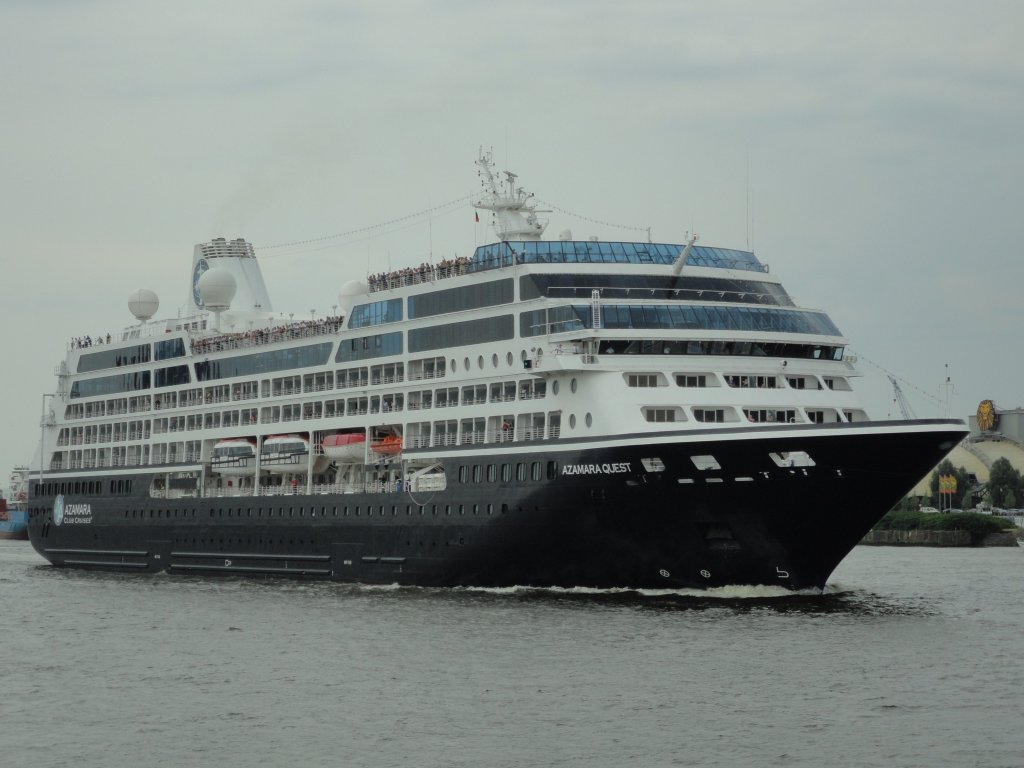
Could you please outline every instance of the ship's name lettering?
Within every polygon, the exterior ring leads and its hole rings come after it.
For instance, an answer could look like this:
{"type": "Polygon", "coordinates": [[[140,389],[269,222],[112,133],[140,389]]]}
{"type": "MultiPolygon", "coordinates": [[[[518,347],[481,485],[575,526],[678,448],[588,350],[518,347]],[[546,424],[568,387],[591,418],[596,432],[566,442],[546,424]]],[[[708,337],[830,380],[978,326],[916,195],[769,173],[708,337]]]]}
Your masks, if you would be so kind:
{"type": "Polygon", "coordinates": [[[92,512],[91,509],[91,504],[86,503],[84,504],[69,504],[64,507],[64,515],[63,524],[84,524],[91,523],[92,512]]]}
{"type": "Polygon", "coordinates": [[[582,475],[605,474],[612,474],[625,473],[630,471],[630,462],[621,462],[619,463],[589,464],[567,464],[562,466],[562,475],[582,475]]]}

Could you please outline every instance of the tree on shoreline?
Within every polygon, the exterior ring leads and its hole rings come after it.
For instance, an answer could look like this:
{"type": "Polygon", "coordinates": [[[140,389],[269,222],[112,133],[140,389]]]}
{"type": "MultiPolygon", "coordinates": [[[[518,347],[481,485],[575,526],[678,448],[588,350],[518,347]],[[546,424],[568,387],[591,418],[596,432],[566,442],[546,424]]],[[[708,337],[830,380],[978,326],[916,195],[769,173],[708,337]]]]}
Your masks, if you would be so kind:
{"type": "Polygon", "coordinates": [[[1004,456],[993,462],[990,472],[988,487],[989,500],[993,507],[1014,508],[1019,506],[1024,495],[1024,481],[1020,472],[1013,467],[1004,456]]]}

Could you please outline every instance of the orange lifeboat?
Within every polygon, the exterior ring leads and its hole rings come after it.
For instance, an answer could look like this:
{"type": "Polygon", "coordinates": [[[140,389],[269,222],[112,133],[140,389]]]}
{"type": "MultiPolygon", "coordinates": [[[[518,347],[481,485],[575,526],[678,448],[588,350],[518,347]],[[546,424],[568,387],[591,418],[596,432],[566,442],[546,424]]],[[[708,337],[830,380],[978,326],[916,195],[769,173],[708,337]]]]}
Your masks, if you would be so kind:
{"type": "Polygon", "coordinates": [[[397,436],[388,436],[379,441],[375,442],[372,446],[372,452],[384,455],[396,455],[402,452],[402,438],[397,436]]]}
{"type": "Polygon", "coordinates": [[[363,462],[365,455],[365,448],[366,438],[365,433],[354,433],[331,434],[324,437],[321,445],[325,456],[336,461],[351,462],[363,462]]]}

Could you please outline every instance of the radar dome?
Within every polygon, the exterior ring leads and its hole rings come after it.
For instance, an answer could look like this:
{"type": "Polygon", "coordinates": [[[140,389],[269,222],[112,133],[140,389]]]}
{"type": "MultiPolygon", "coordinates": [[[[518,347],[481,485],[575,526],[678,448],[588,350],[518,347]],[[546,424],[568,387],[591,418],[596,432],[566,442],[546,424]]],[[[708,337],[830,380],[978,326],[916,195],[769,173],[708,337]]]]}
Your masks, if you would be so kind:
{"type": "Polygon", "coordinates": [[[236,281],[228,270],[216,268],[212,268],[203,273],[198,282],[198,288],[201,299],[205,308],[212,311],[224,310],[229,307],[237,289],[236,281]]]}
{"type": "Polygon", "coordinates": [[[366,295],[369,291],[369,286],[365,281],[353,280],[347,282],[343,285],[339,295],[339,305],[340,314],[344,317],[349,315],[355,302],[355,297],[366,295]]]}
{"type": "Polygon", "coordinates": [[[159,308],[159,300],[156,294],[152,290],[146,289],[140,289],[131,294],[128,300],[128,305],[129,309],[135,318],[143,322],[150,320],[159,308]]]}
{"type": "Polygon", "coordinates": [[[369,289],[368,285],[365,281],[353,280],[345,283],[341,290],[340,296],[344,297],[349,296],[354,296],[367,293],[369,289]]]}

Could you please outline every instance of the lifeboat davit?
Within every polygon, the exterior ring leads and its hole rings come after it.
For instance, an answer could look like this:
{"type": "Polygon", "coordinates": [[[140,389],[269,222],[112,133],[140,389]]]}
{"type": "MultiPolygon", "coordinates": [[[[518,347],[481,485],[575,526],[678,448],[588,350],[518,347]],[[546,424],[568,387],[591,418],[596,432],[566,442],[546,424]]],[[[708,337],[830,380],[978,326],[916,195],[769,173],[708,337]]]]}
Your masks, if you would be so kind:
{"type": "Polygon", "coordinates": [[[374,453],[385,455],[396,455],[402,452],[402,438],[397,436],[388,436],[376,442],[371,446],[374,453]]]}
{"type": "Polygon", "coordinates": [[[224,475],[251,475],[255,467],[255,442],[244,437],[219,440],[215,445],[212,454],[211,467],[212,471],[224,475]]]}
{"type": "Polygon", "coordinates": [[[321,445],[325,456],[332,460],[344,463],[362,463],[365,458],[366,433],[354,433],[331,434],[324,437],[321,445]]]}

